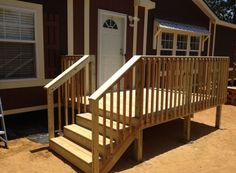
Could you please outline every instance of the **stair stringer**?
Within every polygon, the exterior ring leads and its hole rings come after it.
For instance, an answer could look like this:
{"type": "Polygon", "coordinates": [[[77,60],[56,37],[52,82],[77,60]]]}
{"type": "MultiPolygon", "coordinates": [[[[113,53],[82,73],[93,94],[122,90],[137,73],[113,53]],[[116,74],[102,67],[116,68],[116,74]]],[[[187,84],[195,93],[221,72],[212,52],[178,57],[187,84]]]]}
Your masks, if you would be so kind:
{"type": "Polygon", "coordinates": [[[108,173],[118,161],[124,153],[132,143],[135,140],[136,136],[135,132],[132,133],[128,135],[124,141],[122,141],[122,145],[117,149],[116,150],[112,157],[107,160],[108,161],[103,162],[103,166],[101,168],[99,172],[104,173],[108,173]]]}

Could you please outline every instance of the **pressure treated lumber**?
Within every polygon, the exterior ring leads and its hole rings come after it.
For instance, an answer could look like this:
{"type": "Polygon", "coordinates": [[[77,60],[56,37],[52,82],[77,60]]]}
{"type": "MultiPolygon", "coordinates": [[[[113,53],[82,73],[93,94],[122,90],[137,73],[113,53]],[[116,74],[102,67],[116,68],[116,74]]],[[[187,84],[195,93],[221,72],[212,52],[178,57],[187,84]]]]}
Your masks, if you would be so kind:
{"type": "Polygon", "coordinates": [[[62,137],[52,138],[50,141],[49,145],[51,149],[62,156],[70,162],[76,166],[79,166],[79,168],[87,173],[90,173],[91,171],[92,157],[92,153],[84,148],[69,140],[61,136],[62,137]]]}

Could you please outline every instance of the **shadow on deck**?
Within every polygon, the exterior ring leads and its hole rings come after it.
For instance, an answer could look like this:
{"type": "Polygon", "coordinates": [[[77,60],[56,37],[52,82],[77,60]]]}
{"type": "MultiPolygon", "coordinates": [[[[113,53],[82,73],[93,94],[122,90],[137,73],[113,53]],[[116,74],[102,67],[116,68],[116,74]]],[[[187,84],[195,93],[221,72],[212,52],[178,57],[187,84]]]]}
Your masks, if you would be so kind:
{"type": "MultiPolygon", "coordinates": [[[[145,129],[143,135],[143,161],[145,161],[160,155],[164,153],[177,148],[186,144],[183,139],[183,121],[182,119],[178,119],[173,121],[149,128],[145,129]]],[[[191,121],[191,140],[190,144],[196,140],[205,136],[217,130],[216,128],[208,125],[193,121],[191,121]]],[[[112,170],[111,172],[118,172],[126,170],[133,167],[138,164],[133,158],[133,146],[132,144],[129,148],[112,170]]]]}

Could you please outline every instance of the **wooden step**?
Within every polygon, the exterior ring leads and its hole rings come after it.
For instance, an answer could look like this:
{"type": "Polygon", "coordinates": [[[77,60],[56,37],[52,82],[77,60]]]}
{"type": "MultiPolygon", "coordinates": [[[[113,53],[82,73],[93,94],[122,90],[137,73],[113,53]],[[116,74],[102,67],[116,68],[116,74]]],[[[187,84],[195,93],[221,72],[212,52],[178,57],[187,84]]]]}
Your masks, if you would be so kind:
{"type": "Polygon", "coordinates": [[[73,164],[77,167],[81,169],[82,171],[90,173],[92,169],[91,170],[92,162],[92,153],[84,148],[71,141],[70,140],[60,136],[60,137],[53,138],[51,139],[49,144],[51,149],[53,150],[60,155],[73,164]]]}
{"type": "MultiPolygon", "coordinates": [[[[91,130],[92,126],[92,122],[91,124],[92,118],[92,114],[90,113],[80,113],[82,114],[77,114],[76,119],[76,124],[77,124],[91,130]]],[[[118,135],[119,133],[117,131],[118,127],[117,124],[119,124],[115,121],[113,121],[113,137],[116,141],[117,140],[119,135],[118,135]]],[[[108,119],[106,119],[106,136],[109,137],[110,137],[110,120],[108,119]]],[[[102,134],[103,134],[103,119],[100,115],[99,117],[99,133],[102,134]]],[[[123,124],[120,124],[119,129],[120,131],[123,130],[123,124]]],[[[125,128],[127,128],[130,126],[126,125],[125,128]]]]}
{"type": "MultiPolygon", "coordinates": [[[[91,151],[92,149],[92,134],[91,130],[85,128],[75,124],[70,125],[64,126],[64,136],[69,139],[78,144],[86,148],[91,151]]],[[[103,136],[99,135],[99,144],[98,149],[100,154],[104,154],[103,140],[103,136]]],[[[110,145],[110,139],[108,138],[106,138],[106,144],[105,149],[108,149],[110,145]]]]}

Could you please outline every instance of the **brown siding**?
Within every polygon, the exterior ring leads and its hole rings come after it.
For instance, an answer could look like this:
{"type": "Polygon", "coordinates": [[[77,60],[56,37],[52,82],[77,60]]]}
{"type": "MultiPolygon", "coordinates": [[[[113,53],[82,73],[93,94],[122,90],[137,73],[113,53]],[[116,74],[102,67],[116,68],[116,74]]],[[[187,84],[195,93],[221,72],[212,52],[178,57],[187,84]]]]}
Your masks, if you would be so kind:
{"type": "Polygon", "coordinates": [[[139,19],[138,23],[138,27],[137,42],[137,53],[138,55],[142,55],[143,53],[143,41],[144,25],[144,18],[145,8],[143,7],[139,7],[138,14],[139,19]]]}
{"type": "Polygon", "coordinates": [[[153,25],[155,18],[155,9],[151,10],[149,10],[148,17],[148,23],[147,38],[147,54],[150,55],[154,55],[156,54],[156,50],[154,49],[153,48],[153,35],[156,33],[153,33],[153,25]]]}
{"type": "Polygon", "coordinates": [[[236,30],[234,29],[227,28],[222,26],[217,26],[216,36],[215,49],[215,55],[222,56],[229,56],[231,64],[236,61],[235,50],[235,46],[236,40],[235,36],[236,34],[236,30]]]}
{"type": "Polygon", "coordinates": [[[45,105],[46,103],[46,91],[42,88],[44,87],[32,87],[28,88],[22,88],[10,89],[6,89],[0,90],[0,94],[3,104],[3,106],[4,110],[15,109],[19,108],[36,106],[41,105],[45,105]]]}
{"type": "MultiPolygon", "coordinates": [[[[45,57],[45,77],[53,78],[60,73],[60,63],[60,56],[58,55],[63,55],[67,54],[67,0],[54,1],[50,0],[22,0],[22,1],[34,3],[43,5],[43,15],[52,16],[58,16],[59,24],[57,29],[59,32],[58,38],[55,38],[59,41],[58,45],[59,49],[51,49],[48,53],[48,49],[46,46],[44,51],[45,57]],[[55,70],[47,69],[48,66],[48,68],[57,69],[55,70]],[[52,62],[56,62],[53,65],[52,62]],[[50,66],[47,65],[50,64],[50,66]]],[[[44,40],[49,40],[48,36],[50,37],[50,35],[46,35],[44,33],[44,40]]]]}
{"type": "Polygon", "coordinates": [[[82,0],[74,0],[74,18],[74,53],[77,54],[84,54],[84,1],[82,0]]]}
{"type": "Polygon", "coordinates": [[[163,19],[179,22],[184,23],[201,26],[208,27],[208,22],[209,20],[207,16],[196,6],[192,0],[174,0],[170,1],[166,0],[158,0],[156,3],[156,17],[163,19]]]}

